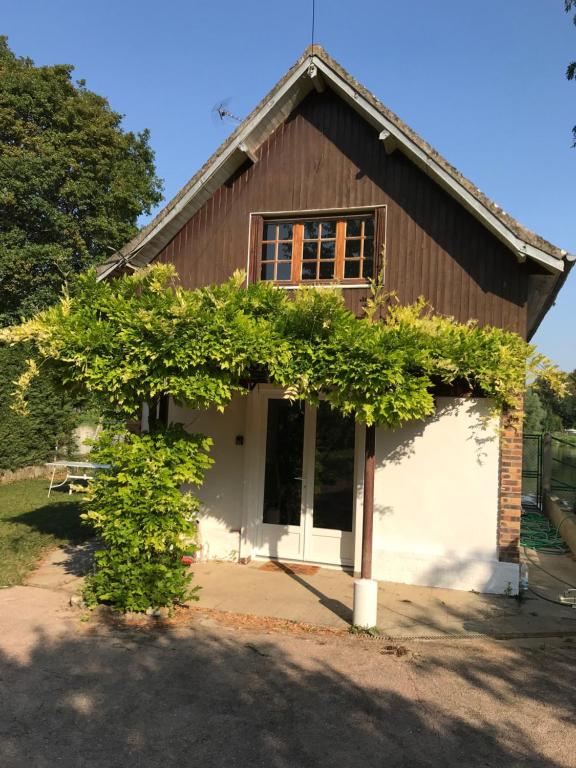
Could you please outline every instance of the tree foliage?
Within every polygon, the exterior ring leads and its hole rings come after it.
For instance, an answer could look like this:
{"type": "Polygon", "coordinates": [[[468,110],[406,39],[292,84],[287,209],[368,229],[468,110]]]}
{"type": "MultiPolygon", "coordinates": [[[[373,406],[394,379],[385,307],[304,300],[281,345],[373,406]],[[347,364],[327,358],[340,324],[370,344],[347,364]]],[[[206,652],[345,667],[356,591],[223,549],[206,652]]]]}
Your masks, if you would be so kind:
{"type": "Polygon", "coordinates": [[[523,429],[525,434],[537,434],[543,432],[546,421],[547,413],[543,406],[539,396],[533,387],[528,387],[526,391],[524,402],[524,418],[523,429]]]}
{"type": "Polygon", "coordinates": [[[529,389],[538,398],[543,410],[542,422],[540,431],[553,432],[576,428],[576,370],[566,376],[566,386],[563,392],[559,393],[544,379],[537,378],[529,389]]]}
{"type": "Polygon", "coordinates": [[[14,391],[14,383],[26,369],[27,361],[32,351],[29,345],[18,347],[0,345],[0,470],[13,470],[20,467],[44,463],[53,459],[55,447],[73,449],[74,445],[71,439],[71,433],[76,424],[76,414],[69,398],[60,387],[55,386],[49,376],[36,377],[30,384],[27,397],[28,413],[24,415],[11,408],[14,391]]]}
{"type": "Polygon", "coordinates": [[[121,130],[122,116],[111,109],[106,99],[88,90],[82,82],[74,83],[72,79],[73,67],[66,65],[36,67],[30,59],[16,57],[9,48],[5,37],[0,37],[0,246],[0,325],[7,325],[46,307],[56,300],[64,280],[111,255],[136,233],[137,217],[160,201],[161,184],[156,176],[147,130],[137,134],[121,130]]]}
{"type": "MultiPolygon", "coordinates": [[[[106,100],[72,80],[73,67],[64,65],[38,67],[28,58],[17,58],[9,49],[6,38],[0,36],[0,327],[30,316],[58,300],[64,280],[111,255],[136,232],[137,217],[159,201],[161,185],[156,176],[147,131],[138,134],[122,131],[121,116],[112,110],[106,100]]],[[[61,391],[51,388],[49,375],[37,380],[30,390],[30,407],[27,416],[14,414],[7,406],[12,383],[25,370],[27,353],[0,347],[0,437],[3,447],[0,468],[14,468],[44,461],[52,454],[56,442],[71,442],[71,432],[75,425],[73,401],[61,391]]]]}

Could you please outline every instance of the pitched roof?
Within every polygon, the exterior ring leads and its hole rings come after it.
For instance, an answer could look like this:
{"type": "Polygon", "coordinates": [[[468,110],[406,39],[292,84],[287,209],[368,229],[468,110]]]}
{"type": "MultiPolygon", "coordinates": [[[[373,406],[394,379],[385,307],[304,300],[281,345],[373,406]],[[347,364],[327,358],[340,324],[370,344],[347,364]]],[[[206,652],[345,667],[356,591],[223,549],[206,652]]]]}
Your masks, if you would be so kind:
{"type": "Polygon", "coordinates": [[[564,273],[559,281],[563,282],[576,257],[559,248],[523,226],[488,198],[435,150],[348,73],[317,44],[307,48],[301,57],[172,200],[125,246],[99,269],[102,279],[124,263],[136,268],[151,261],[216,190],[265,140],[286,118],[311,90],[330,87],[377,129],[386,149],[402,151],[419,167],[456,199],[515,253],[519,260],[532,259],[540,263],[550,273],[564,273]]]}

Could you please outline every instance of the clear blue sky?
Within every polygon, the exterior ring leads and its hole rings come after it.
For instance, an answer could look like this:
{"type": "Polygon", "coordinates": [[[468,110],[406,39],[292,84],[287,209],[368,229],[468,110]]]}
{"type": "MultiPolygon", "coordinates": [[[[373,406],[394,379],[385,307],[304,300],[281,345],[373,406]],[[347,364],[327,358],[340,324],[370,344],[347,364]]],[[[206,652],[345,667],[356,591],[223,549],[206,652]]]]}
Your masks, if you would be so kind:
{"type": "MultiPolygon", "coordinates": [[[[576,122],[576,85],[563,77],[567,63],[576,57],[576,28],[563,10],[563,0],[485,0],[481,3],[450,0],[400,2],[375,0],[316,0],[316,38],[328,52],[504,209],[527,226],[566,250],[576,253],[576,217],[574,209],[576,149],[571,149],[571,128],[576,122]]],[[[170,199],[234,127],[213,122],[212,107],[223,98],[231,97],[230,109],[240,116],[246,115],[310,43],[311,0],[220,2],[128,0],[100,0],[91,3],[75,0],[2,0],[1,29],[17,54],[31,56],[38,64],[71,63],[90,88],[108,98],[114,109],[124,114],[127,129],[150,128],[159,175],[164,178],[166,199],[170,199]]],[[[576,267],[535,339],[540,349],[566,370],[576,369],[574,326],[576,307],[576,267]]]]}

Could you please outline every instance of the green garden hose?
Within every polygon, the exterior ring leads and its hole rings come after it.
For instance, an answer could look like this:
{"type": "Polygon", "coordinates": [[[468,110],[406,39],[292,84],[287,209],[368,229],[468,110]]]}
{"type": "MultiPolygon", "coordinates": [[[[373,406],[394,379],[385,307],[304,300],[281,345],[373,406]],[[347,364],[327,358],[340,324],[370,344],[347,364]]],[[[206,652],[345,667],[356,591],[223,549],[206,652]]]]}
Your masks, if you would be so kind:
{"type": "Polygon", "coordinates": [[[523,511],[521,517],[521,526],[520,541],[521,545],[542,552],[552,554],[562,554],[566,552],[568,548],[562,537],[559,534],[557,529],[546,516],[540,513],[532,511],[523,511]]]}

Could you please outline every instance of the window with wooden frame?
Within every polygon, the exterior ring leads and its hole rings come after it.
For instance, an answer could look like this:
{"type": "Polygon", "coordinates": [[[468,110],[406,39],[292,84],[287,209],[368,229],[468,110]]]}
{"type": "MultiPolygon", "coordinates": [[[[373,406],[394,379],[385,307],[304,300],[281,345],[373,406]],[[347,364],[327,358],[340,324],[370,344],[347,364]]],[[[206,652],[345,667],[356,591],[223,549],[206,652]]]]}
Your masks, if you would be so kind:
{"type": "Polygon", "coordinates": [[[258,215],[252,216],[251,247],[251,277],[253,281],[270,281],[280,285],[295,285],[303,283],[339,283],[353,285],[363,285],[376,276],[380,267],[377,257],[384,242],[385,209],[379,207],[374,211],[335,215],[320,215],[292,218],[268,218],[258,215]]]}

